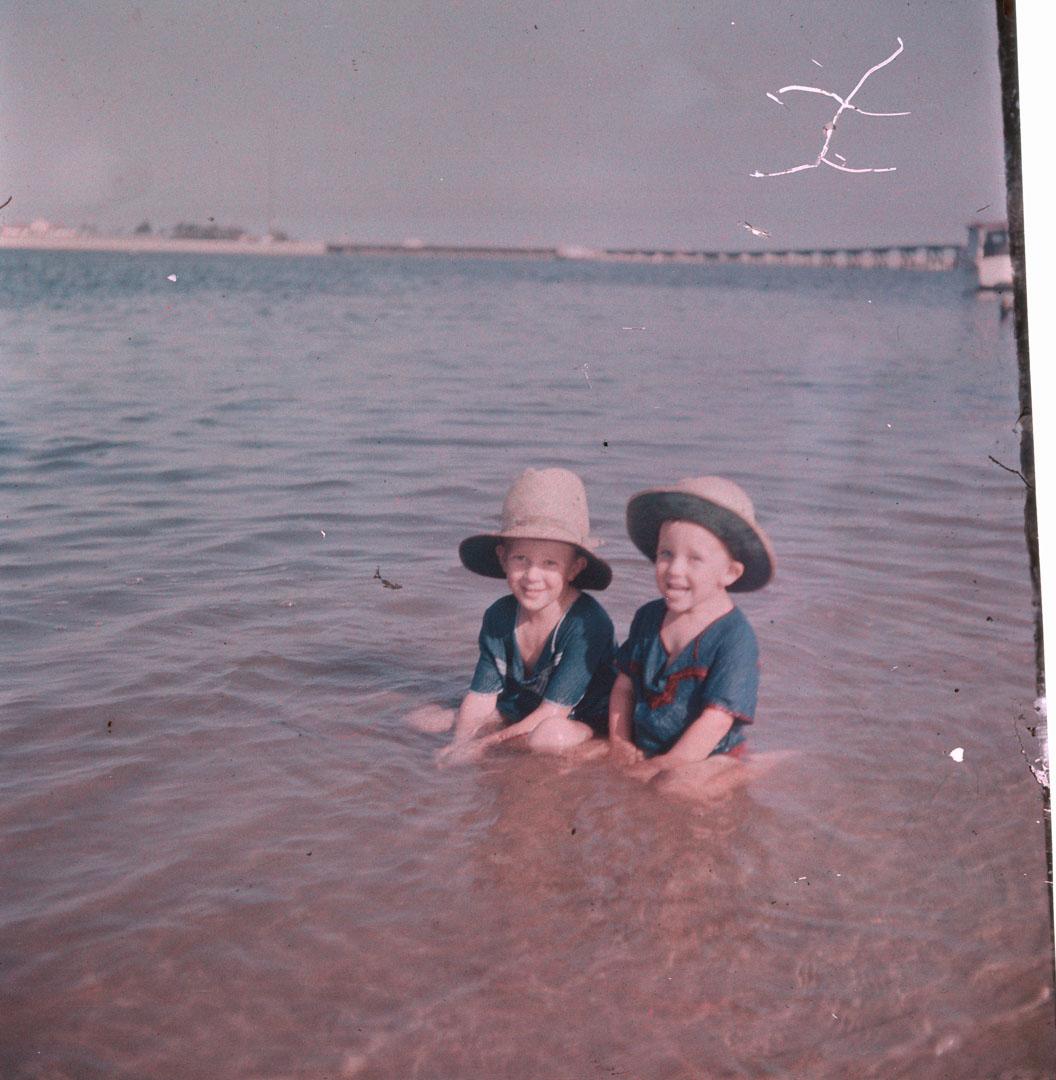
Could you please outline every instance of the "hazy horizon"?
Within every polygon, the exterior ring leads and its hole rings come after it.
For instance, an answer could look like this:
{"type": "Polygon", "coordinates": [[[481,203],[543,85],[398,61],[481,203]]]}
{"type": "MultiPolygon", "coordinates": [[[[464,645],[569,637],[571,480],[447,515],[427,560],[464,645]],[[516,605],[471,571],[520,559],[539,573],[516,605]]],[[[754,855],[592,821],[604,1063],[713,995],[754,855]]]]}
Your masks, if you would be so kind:
{"type": "Polygon", "coordinates": [[[5,30],[0,46],[0,201],[12,195],[0,223],[51,222],[127,233],[145,220],[158,232],[182,221],[285,231],[297,239],[398,243],[738,249],[962,242],[970,219],[1005,216],[1004,163],[995,15],[991,2],[968,5],[955,18],[920,0],[864,5],[738,2],[703,10],[691,3],[590,5],[360,4],[353,9],[315,1],[288,10],[271,0],[240,8],[202,3],[31,3],[4,2],[5,30]],[[818,94],[785,93],[782,105],[766,96],[791,83],[847,94],[869,68],[891,55],[901,36],[905,51],[870,78],[854,100],[864,110],[911,113],[901,117],[842,116],[830,149],[850,167],[898,170],[854,175],[822,167],[780,177],[752,178],[751,172],[787,169],[815,159],[837,103],[818,94]],[[770,236],[751,235],[745,221],[770,236]]]}

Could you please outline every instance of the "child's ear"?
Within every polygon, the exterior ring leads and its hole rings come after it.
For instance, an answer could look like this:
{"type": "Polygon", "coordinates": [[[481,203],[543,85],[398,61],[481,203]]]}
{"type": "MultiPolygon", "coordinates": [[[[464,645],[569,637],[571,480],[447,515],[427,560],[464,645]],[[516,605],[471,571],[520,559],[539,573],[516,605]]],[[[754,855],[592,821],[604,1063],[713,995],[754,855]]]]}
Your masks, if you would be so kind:
{"type": "Polygon", "coordinates": [[[582,556],[577,556],[571,565],[568,578],[569,582],[574,581],[579,575],[587,567],[588,563],[586,558],[582,556]]]}
{"type": "Polygon", "coordinates": [[[724,578],[724,583],[727,588],[734,583],[743,575],[745,568],[743,563],[731,559],[724,578]]]}
{"type": "Polygon", "coordinates": [[[506,550],[504,545],[500,543],[497,543],[495,549],[497,558],[504,573],[506,573],[506,550]]]}

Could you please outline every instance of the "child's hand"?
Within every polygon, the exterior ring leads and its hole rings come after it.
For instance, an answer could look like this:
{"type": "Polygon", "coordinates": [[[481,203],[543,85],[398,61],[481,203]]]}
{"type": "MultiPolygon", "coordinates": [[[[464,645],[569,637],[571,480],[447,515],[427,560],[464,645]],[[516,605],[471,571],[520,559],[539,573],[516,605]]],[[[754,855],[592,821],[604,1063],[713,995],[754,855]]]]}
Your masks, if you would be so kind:
{"type": "Polygon", "coordinates": [[[436,761],[439,766],[459,765],[473,762],[480,759],[491,742],[489,737],[472,739],[456,740],[439,751],[436,756],[436,761]]]}
{"type": "Polygon", "coordinates": [[[630,766],[627,770],[627,774],[633,778],[645,782],[650,781],[655,776],[662,771],[663,766],[651,759],[643,759],[630,766]]]}
{"type": "Polygon", "coordinates": [[[615,764],[630,766],[644,759],[644,754],[630,741],[618,736],[612,736],[610,740],[610,753],[615,764]]]}

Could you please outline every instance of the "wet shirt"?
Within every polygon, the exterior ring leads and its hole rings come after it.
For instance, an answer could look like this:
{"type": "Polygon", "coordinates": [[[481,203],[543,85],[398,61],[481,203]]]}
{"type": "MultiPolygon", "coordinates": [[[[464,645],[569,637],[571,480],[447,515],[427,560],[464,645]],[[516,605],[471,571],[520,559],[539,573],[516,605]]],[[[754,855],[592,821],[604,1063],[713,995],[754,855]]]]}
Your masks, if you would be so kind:
{"type": "Polygon", "coordinates": [[[616,668],[631,679],[634,689],[633,742],[649,756],[669,751],[688,727],[711,705],[722,709],[733,717],[733,725],[712,753],[727,753],[745,739],[743,727],[753,721],[758,689],[758,649],[755,634],[742,612],[736,607],[710,624],[676,657],[669,657],[659,635],[667,606],[661,598],[640,607],[633,620],[627,641],[618,650],[616,668]]]}
{"type": "Polygon", "coordinates": [[[608,699],[615,676],[613,666],[616,645],[613,623],[601,605],[584,592],[573,603],[548,638],[531,674],[526,671],[515,637],[518,603],[513,594],[503,597],[486,610],[479,638],[480,654],[470,689],[483,694],[498,693],[497,709],[509,722],[516,722],[535,710],[543,700],[574,707],[572,715],[600,731],[607,730],[608,699]]]}

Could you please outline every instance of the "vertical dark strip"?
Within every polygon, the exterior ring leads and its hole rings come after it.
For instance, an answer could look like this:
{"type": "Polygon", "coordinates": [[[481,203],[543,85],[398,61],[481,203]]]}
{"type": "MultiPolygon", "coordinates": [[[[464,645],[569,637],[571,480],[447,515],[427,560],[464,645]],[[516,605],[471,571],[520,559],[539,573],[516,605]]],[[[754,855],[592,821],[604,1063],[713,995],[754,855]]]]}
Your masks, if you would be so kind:
{"type": "Polygon", "coordinates": [[[1041,617],[1039,554],[1034,485],[1035,476],[1025,273],[1025,246],[1022,192],[1022,170],[1016,29],[1014,0],[996,0],[999,40],[999,58],[1004,126],[1007,207],[1013,274],[1014,321],[1018,360],[1020,427],[1020,470],[1026,481],[1025,514],[1024,518],[1035,609],[1035,641],[1039,695],[1044,693],[1043,631],[1041,617]]]}
{"type": "MultiPolygon", "coordinates": [[[[1020,426],[1020,471],[1025,479],[1024,524],[1030,563],[1035,625],[1036,693],[1045,696],[1044,642],[1040,582],[1040,564],[1035,489],[1035,473],[1027,314],[1020,116],[1019,110],[1018,58],[1014,0],[996,0],[999,59],[1004,127],[1007,210],[1013,271],[1014,320],[1018,362],[1020,426]]],[[[1050,788],[1043,786],[1044,822],[1048,881],[1053,882],[1053,853],[1049,821],[1051,810],[1050,788]]],[[[1049,887],[1049,927],[1052,934],[1054,912],[1054,893],[1049,887]]],[[[1046,743],[1048,726],[1046,716],[1037,730],[1046,743]]],[[[1053,979],[1056,983],[1056,955],[1054,951],[1053,979]]]]}

